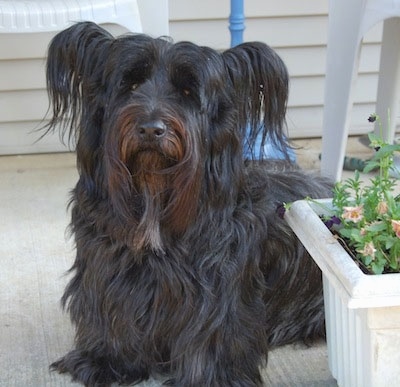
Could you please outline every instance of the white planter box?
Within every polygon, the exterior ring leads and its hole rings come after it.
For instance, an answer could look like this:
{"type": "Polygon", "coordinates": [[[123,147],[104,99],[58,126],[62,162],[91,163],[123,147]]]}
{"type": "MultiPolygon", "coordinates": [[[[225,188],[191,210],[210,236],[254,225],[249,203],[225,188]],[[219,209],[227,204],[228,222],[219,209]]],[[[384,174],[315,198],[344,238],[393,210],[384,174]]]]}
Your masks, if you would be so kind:
{"type": "Polygon", "coordinates": [[[362,272],[319,218],[324,212],[323,206],[331,207],[331,199],[317,201],[324,206],[303,200],[293,203],[285,215],[286,220],[322,271],[323,279],[329,366],[340,387],[374,387],[378,386],[387,387],[400,386],[400,274],[367,275],[362,272]]]}

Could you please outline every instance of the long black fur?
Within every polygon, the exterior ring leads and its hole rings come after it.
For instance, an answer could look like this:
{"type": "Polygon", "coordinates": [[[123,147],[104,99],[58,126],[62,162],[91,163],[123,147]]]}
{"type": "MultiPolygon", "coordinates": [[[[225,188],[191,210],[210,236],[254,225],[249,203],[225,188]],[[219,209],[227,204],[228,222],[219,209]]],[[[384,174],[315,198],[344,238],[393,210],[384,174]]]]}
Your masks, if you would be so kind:
{"type": "Polygon", "coordinates": [[[62,299],[76,328],[75,349],[53,364],[53,368],[88,386],[107,386],[113,383],[137,383],[160,371],[171,376],[167,384],[181,387],[262,386],[259,369],[271,347],[301,340],[310,340],[325,334],[320,272],[285,222],[277,213],[278,205],[308,196],[325,197],[330,195],[330,183],[304,173],[288,161],[244,160],[243,147],[246,142],[255,155],[256,136],[273,140],[280,149],[285,150],[284,123],[288,91],[288,75],[283,62],[271,48],[261,43],[246,43],[222,53],[187,42],[176,43],[139,34],[115,38],[94,23],[77,24],[57,35],[50,44],[47,66],[48,89],[53,108],[49,129],[56,128],[75,141],[80,178],[72,194],[72,231],[75,237],[77,254],[72,269],[73,276],[62,299]],[[250,125],[250,135],[246,135],[246,125],[250,125]]]}

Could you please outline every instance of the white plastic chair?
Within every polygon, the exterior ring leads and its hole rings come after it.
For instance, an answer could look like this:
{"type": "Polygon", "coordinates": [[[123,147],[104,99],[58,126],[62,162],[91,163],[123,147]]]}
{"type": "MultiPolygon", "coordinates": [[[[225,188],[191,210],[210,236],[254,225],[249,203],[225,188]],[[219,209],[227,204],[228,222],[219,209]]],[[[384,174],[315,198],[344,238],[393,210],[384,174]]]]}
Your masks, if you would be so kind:
{"type": "Polygon", "coordinates": [[[129,31],[142,32],[142,28],[137,0],[98,0],[46,1],[42,0],[30,1],[6,0],[8,1],[0,1],[0,12],[1,18],[0,29],[0,33],[29,33],[51,31],[59,31],[78,21],[92,21],[98,24],[117,24],[129,31]]]}
{"type": "Polygon", "coordinates": [[[169,35],[168,0],[52,0],[34,0],[30,1],[20,0],[0,0],[0,33],[29,33],[61,30],[78,21],[92,21],[98,24],[116,24],[131,32],[143,32],[156,36],[169,35]]]}
{"type": "MultiPolygon", "coordinates": [[[[373,26],[379,22],[384,20],[379,76],[376,113],[379,114],[384,128],[388,127],[388,108],[390,112],[390,123],[391,131],[385,138],[388,142],[393,142],[400,95],[400,77],[399,73],[400,53],[400,0],[329,0],[329,18],[324,110],[322,144],[321,173],[338,181],[341,177],[349,127],[349,121],[352,104],[352,93],[357,75],[361,42],[365,33],[373,26]]],[[[376,133],[379,128],[375,128],[376,133]]]]}

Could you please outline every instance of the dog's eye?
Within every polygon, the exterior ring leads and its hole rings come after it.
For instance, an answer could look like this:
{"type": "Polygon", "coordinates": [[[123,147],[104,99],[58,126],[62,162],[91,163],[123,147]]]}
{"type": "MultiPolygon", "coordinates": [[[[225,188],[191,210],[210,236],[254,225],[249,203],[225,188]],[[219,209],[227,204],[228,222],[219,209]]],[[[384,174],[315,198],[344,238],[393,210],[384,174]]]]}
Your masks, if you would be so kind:
{"type": "Polygon", "coordinates": [[[131,90],[134,91],[139,87],[139,83],[135,83],[131,85],[131,90]]]}
{"type": "Polygon", "coordinates": [[[191,93],[189,89],[183,89],[182,91],[185,96],[189,96],[191,93]]]}

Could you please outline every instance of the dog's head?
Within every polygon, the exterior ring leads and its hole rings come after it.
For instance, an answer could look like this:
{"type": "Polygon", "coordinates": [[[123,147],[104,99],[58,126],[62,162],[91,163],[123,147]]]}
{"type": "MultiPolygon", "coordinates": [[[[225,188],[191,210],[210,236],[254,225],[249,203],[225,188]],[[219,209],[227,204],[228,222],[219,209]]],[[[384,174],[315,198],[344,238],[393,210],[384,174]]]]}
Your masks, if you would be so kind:
{"type": "Polygon", "coordinates": [[[272,49],[261,43],[246,43],[222,53],[187,42],[173,43],[167,39],[156,39],[140,34],[115,38],[94,23],[83,22],[75,25],[57,35],[49,47],[47,70],[48,91],[53,107],[53,115],[48,128],[60,126],[63,133],[75,139],[80,177],[87,195],[97,200],[107,199],[114,214],[128,223],[135,229],[134,245],[139,249],[149,247],[156,251],[162,249],[160,229],[165,223],[171,233],[183,233],[203,207],[219,208],[235,200],[242,177],[244,142],[251,150],[257,136],[274,138],[282,149],[284,140],[283,129],[288,89],[288,78],[285,66],[272,49]],[[250,133],[246,133],[246,127],[250,127],[250,133]]]}

